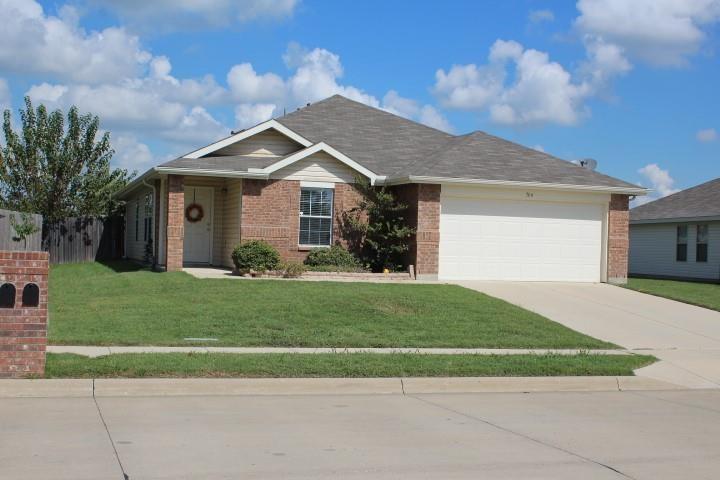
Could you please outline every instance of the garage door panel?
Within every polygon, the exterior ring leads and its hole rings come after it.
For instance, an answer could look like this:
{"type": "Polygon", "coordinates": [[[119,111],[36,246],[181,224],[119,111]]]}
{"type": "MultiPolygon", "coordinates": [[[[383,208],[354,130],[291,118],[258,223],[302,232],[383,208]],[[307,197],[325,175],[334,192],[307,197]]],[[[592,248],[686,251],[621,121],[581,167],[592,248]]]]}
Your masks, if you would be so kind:
{"type": "Polygon", "coordinates": [[[580,204],[522,201],[493,200],[462,197],[442,196],[441,204],[440,279],[459,279],[565,281],[600,281],[603,207],[599,204],[580,204]]]}

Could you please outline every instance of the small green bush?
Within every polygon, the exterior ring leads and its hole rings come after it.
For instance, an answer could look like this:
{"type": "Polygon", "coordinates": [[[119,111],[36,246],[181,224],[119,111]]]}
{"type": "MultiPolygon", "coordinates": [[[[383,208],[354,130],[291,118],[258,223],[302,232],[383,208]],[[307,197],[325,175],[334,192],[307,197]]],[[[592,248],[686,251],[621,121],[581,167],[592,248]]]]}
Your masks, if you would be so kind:
{"type": "Polygon", "coordinates": [[[299,262],[293,261],[289,261],[282,264],[281,268],[283,271],[283,278],[296,278],[301,277],[303,273],[305,273],[306,269],[305,265],[299,262]]]}
{"type": "Polygon", "coordinates": [[[334,245],[329,248],[315,248],[310,251],[304,262],[307,266],[328,266],[351,267],[358,267],[360,262],[347,250],[340,245],[334,245]]]}
{"type": "Polygon", "coordinates": [[[251,271],[260,272],[277,269],[280,263],[280,256],[276,249],[266,242],[259,240],[253,240],[239,244],[235,247],[232,253],[232,260],[237,270],[241,273],[247,273],[251,271]]]}

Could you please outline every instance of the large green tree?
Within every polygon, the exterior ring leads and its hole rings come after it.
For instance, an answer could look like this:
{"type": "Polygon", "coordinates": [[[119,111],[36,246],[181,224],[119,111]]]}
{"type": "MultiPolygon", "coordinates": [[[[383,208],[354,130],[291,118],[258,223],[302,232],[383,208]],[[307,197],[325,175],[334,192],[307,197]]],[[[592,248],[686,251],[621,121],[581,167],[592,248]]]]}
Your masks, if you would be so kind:
{"type": "Polygon", "coordinates": [[[8,209],[42,214],[45,221],[51,223],[66,217],[108,215],[117,207],[112,195],[127,184],[134,174],[128,174],[127,170],[110,168],[110,160],[114,152],[111,147],[109,133],[99,133],[99,118],[90,114],[79,114],[76,107],[71,107],[66,116],[59,109],[49,113],[43,104],[34,108],[30,99],[25,97],[25,109],[20,109],[20,127],[17,133],[13,127],[11,112],[5,109],[3,121],[4,144],[0,146],[0,206],[8,209]]]}

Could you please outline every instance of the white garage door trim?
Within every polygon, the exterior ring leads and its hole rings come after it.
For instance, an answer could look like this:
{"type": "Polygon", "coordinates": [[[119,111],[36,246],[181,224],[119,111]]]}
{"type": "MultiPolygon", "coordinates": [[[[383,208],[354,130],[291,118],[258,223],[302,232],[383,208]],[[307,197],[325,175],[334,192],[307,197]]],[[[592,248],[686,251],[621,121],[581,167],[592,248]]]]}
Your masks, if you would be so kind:
{"type": "Polygon", "coordinates": [[[529,190],[442,185],[441,200],[439,261],[439,278],[445,280],[563,281],[586,282],[605,281],[608,195],[593,193],[569,193],[529,190]]]}

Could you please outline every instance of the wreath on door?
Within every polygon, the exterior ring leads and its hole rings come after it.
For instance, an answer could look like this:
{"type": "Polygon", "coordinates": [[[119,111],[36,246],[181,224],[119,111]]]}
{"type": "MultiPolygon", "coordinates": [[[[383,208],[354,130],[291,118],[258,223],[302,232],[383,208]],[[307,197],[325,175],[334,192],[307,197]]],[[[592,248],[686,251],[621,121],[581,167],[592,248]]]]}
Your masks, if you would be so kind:
{"type": "Polygon", "coordinates": [[[196,203],[192,203],[186,208],[185,213],[185,217],[188,222],[193,223],[199,222],[203,219],[204,215],[204,211],[201,205],[196,203]]]}

